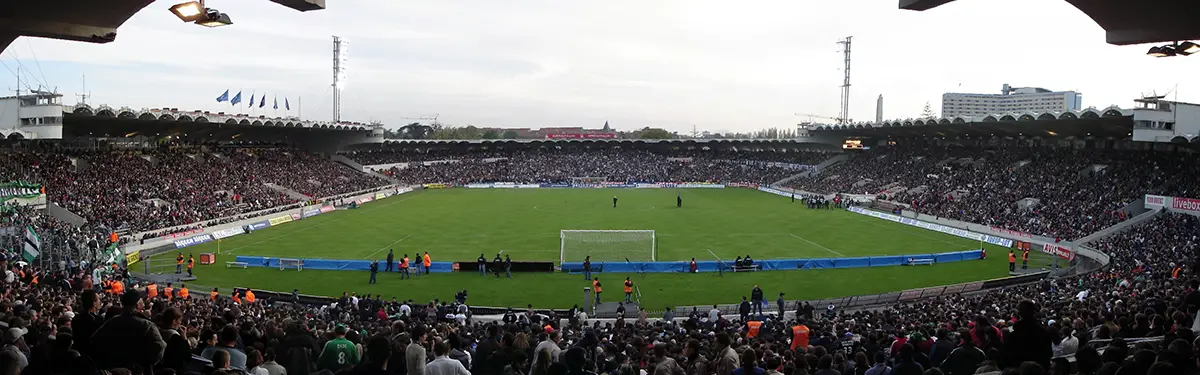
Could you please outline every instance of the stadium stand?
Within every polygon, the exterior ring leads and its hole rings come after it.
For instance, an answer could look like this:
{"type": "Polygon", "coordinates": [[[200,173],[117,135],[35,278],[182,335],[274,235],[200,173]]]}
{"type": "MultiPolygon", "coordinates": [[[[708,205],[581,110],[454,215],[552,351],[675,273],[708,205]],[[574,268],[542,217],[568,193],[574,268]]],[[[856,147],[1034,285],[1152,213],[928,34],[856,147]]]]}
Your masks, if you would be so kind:
{"type": "Polygon", "coordinates": [[[576,152],[538,151],[514,153],[501,160],[461,159],[456,162],[424,165],[415,164],[391,169],[389,174],[404,183],[441,182],[466,184],[486,182],[555,183],[571,182],[573,178],[584,177],[604,178],[609,181],[626,182],[740,182],[768,184],[795,174],[796,170],[759,163],[755,160],[735,160],[712,157],[694,157],[687,161],[677,160],[646,151],[631,151],[607,150],[581,153],[576,152]]]}
{"type": "Polygon", "coordinates": [[[876,195],[908,205],[909,209],[928,214],[1064,239],[1080,238],[1123,220],[1122,208],[1127,204],[1141,199],[1144,194],[1156,194],[1173,185],[1173,192],[1185,191],[1194,181],[1179,179],[1185,168],[1194,168],[1193,163],[1182,155],[1131,151],[1106,151],[1045,148],[979,148],[930,146],[926,147],[886,147],[859,154],[816,175],[791,181],[792,188],[824,194],[836,192],[876,195]],[[1020,201],[1027,199],[1030,205],[1022,208],[1020,201]]]}
{"type": "MultiPolygon", "coordinates": [[[[252,187],[269,180],[316,197],[383,184],[368,176],[295,150],[224,150],[198,159],[181,150],[146,153],[17,152],[4,154],[3,176],[67,186],[47,194],[89,218],[89,225],[75,229],[28,208],[10,206],[1,217],[8,227],[35,227],[50,241],[64,241],[70,250],[29,265],[16,249],[6,250],[0,262],[5,290],[0,297],[0,322],[6,326],[0,350],[0,374],[200,373],[301,374],[325,373],[441,375],[446,367],[470,369],[473,374],[650,374],[728,375],[738,373],[837,374],[919,373],[935,367],[948,374],[1000,374],[1002,369],[1021,369],[1019,373],[1092,374],[1197,374],[1196,336],[1200,281],[1196,281],[1200,223],[1195,216],[1164,213],[1093,245],[1113,257],[1107,268],[1080,276],[863,309],[801,305],[788,315],[749,326],[740,317],[699,309],[663,322],[643,313],[610,321],[589,319],[579,310],[508,310],[497,316],[476,316],[464,305],[349,294],[330,300],[261,292],[257,301],[243,290],[236,300],[195,290],[189,299],[156,294],[121,272],[94,279],[110,267],[98,257],[105,232],[98,224],[153,228],[199,220],[227,213],[217,191],[233,191],[260,207],[289,202],[277,193],[252,187]],[[326,344],[345,337],[362,361],[339,362],[326,344]],[[159,210],[140,200],[156,197],[182,209],[138,218],[135,214],[159,210]],[[108,281],[117,279],[129,286],[119,295],[108,281]],[[159,180],[156,184],[140,183],[134,175],[159,180]]],[[[1122,219],[1111,212],[1146,192],[1190,193],[1195,182],[1174,177],[1192,166],[1169,156],[1129,152],[1112,153],[1029,149],[957,149],[953,148],[882,149],[864,153],[795,185],[814,192],[862,191],[910,202],[919,210],[966,219],[986,219],[984,212],[998,216],[993,222],[1074,239],[1122,219]],[[1042,198],[1041,209],[1025,212],[1001,208],[1028,197],[1042,198]],[[942,202],[946,190],[968,189],[968,193],[942,202]],[[1080,172],[1103,164],[1099,173],[1080,172]]],[[[751,181],[766,184],[796,171],[722,156],[695,154],[690,162],[671,161],[659,153],[603,151],[510,153],[504,161],[484,162],[479,154],[461,158],[454,168],[415,166],[390,171],[405,182],[562,181],[578,176],[602,176],[625,181],[751,181]]]]}
{"type": "Polygon", "coordinates": [[[386,181],[311,154],[285,149],[260,148],[256,149],[226,149],[208,152],[197,149],[180,149],[137,152],[79,151],[7,152],[0,163],[0,180],[23,180],[41,183],[53,187],[46,192],[50,200],[95,224],[116,230],[138,232],[198,223],[218,218],[282,206],[297,201],[264,185],[268,182],[288,188],[314,199],[385,185],[386,181]]]}

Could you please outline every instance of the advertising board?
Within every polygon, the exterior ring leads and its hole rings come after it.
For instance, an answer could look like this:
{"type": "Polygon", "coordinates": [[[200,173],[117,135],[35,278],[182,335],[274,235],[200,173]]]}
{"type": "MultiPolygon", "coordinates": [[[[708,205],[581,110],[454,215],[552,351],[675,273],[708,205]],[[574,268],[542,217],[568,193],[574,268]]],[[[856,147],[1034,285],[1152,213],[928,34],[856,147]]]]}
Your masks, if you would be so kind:
{"type": "Polygon", "coordinates": [[[292,221],[293,220],[291,215],[284,215],[286,216],[281,216],[269,219],[268,221],[271,226],[275,226],[292,221]]]}
{"type": "Polygon", "coordinates": [[[212,235],[208,234],[203,234],[185,239],[183,239],[174,241],[176,248],[181,248],[209,242],[213,240],[212,235]]]}
{"type": "Polygon", "coordinates": [[[1011,247],[1014,240],[982,234],[961,229],[922,221],[900,216],[869,210],[864,209],[860,207],[848,207],[848,211],[891,221],[907,225],[935,231],[959,237],[975,240],[1006,247],[1011,247]]]}
{"type": "Polygon", "coordinates": [[[217,239],[221,239],[231,237],[237,235],[244,234],[246,230],[242,227],[235,227],[231,228],[215,231],[210,235],[217,239]]]}

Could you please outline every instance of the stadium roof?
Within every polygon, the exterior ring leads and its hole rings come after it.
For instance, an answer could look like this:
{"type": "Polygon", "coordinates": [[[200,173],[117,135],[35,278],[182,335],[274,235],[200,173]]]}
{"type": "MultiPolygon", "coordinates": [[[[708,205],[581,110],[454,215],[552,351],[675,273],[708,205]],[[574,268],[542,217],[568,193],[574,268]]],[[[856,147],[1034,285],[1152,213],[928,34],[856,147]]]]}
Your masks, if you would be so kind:
{"type": "MultiPolygon", "coordinates": [[[[1200,39],[1200,25],[1194,18],[1200,11],[1200,1],[1190,0],[1149,0],[1127,1],[1101,0],[1066,0],[1093,20],[1106,31],[1106,41],[1111,44],[1123,45],[1200,39]]],[[[899,8],[904,9],[922,11],[934,8],[956,0],[899,0],[899,8]]]]}
{"type": "Polygon", "coordinates": [[[871,124],[837,125],[822,125],[810,129],[811,135],[832,135],[846,137],[927,137],[931,136],[952,137],[1043,137],[1112,138],[1129,139],[1133,126],[1132,111],[1113,107],[1101,110],[1092,108],[1080,111],[1033,113],[1013,113],[989,115],[979,119],[958,117],[894,120],[871,124]]]}
{"type": "MultiPolygon", "coordinates": [[[[30,36],[97,43],[110,43],[117,37],[117,28],[142,9],[157,2],[145,0],[10,0],[0,2],[0,51],[6,49],[9,44],[19,36],[30,36]]],[[[276,3],[300,11],[324,9],[325,0],[270,0],[276,3]]],[[[167,9],[171,4],[159,2],[164,17],[174,17],[167,9]]]]}
{"type": "Polygon", "coordinates": [[[126,107],[116,108],[104,105],[93,107],[86,105],[64,106],[64,127],[67,132],[76,136],[109,137],[128,137],[136,135],[151,136],[162,136],[167,135],[185,137],[190,136],[198,140],[218,141],[235,139],[242,140],[277,140],[293,135],[317,132],[371,132],[377,130],[378,125],[349,122],[339,123],[301,120],[297,118],[284,118],[238,114],[215,113],[206,111],[181,111],[173,108],[135,109],[126,107]]]}

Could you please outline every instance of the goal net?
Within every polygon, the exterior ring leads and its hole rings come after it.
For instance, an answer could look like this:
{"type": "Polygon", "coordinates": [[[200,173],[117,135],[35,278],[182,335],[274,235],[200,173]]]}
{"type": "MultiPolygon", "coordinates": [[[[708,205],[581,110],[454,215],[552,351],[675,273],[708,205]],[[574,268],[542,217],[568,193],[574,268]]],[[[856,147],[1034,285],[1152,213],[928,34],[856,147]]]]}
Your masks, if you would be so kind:
{"type": "Polygon", "coordinates": [[[290,269],[294,269],[298,271],[302,271],[303,267],[303,260],[301,259],[280,258],[278,262],[280,270],[290,269]]]}
{"type": "Polygon", "coordinates": [[[654,261],[656,257],[656,239],[654,230],[560,230],[560,262],[580,262],[590,255],[593,262],[608,261],[654,261]]]}

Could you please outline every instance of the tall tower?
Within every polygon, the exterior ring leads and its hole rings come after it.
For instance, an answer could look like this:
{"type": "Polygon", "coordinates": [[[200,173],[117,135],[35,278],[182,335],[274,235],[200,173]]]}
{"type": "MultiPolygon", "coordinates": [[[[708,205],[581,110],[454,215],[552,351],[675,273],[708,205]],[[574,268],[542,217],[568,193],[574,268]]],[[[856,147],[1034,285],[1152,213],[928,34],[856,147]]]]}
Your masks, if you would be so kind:
{"type": "Polygon", "coordinates": [[[875,123],[882,123],[883,117],[883,94],[879,95],[877,100],[876,107],[875,123]]]}
{"type": "Polygon", "coordinates": [[[345,40],[337,36],[333,36],[333,117],[334,122],[340,122],[341,102],[341,94],[346,82],[347,60],[347,48],[349,43],[345,40]]]}
{"type": "Polygon", "coordinates": [[[848,36],[843,40],[836,43],[842,45],[844,57],[844,80],[841,93],[841,108],[838,120],[839,124],[850,124],[849,111],[850,89],[851,85],[850,81],[851,65],[851,46],[852,36],[848,36]]]}

